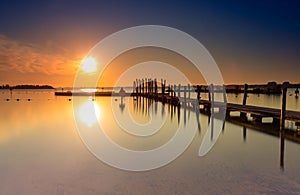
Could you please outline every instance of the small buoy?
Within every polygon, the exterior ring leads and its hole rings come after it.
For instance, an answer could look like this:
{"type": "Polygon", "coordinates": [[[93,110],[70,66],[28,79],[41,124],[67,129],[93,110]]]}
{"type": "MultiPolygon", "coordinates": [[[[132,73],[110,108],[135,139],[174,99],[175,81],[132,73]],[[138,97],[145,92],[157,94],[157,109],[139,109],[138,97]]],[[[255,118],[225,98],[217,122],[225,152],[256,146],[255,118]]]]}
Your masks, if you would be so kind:
{"type": "Polygon", "coordinates": [[[31,99],[28,99],[28,101],[31,101],[31,99]]]}
{"type": "Polygon", "coordinates": [[[117,99],[114,100],[117,101],[117,99]]]}
{"type": "Polygon", "coordinates": [[[96,99],[92,98],[92,102],[93,101],[96,99]]]}
{"type": "Polygon", "coordinates": [[[18,101],[21,99],[16,99],[18,101]]]}
{"type": "Polygon", "coordinates": [[[9,99],[6,99],[6,101],[9,101],[9,99]]]}
{"type": "Polygon", "coordinates": [[[71,99],[68,99],[68,101],[71,101],[71,99]]]}

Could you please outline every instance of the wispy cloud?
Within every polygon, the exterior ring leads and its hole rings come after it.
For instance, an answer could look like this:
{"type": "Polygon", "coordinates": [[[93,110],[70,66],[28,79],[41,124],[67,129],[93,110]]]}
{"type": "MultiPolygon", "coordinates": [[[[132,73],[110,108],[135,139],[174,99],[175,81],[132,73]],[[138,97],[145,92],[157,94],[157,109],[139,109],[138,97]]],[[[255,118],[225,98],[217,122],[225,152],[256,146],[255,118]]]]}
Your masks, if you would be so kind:
{"type": "Polygon", "coordinates": [[[42,73],[50,75],[56,74],[61,75],[67,75],[74,74],[79,65],[82,56],[78,56],[71,52],[54,44],[53,42],[49,41],[42,46],[38,45],[30,44],[14,40],[0,34],[0,71],[17,71],[23,73],[42,73]]]}

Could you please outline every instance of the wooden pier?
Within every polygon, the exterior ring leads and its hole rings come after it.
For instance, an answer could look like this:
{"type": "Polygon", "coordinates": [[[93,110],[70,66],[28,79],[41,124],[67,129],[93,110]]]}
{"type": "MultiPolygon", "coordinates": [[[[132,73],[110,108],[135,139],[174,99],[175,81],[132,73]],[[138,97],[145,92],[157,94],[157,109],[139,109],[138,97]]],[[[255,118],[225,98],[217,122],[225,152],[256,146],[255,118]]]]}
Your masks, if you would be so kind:
{"type": "Polygon", "coordinates": [[[300,85],[293,85],[288,83],[284,83],[280,85],[276,85],[276,90],[279,86],[281,87],[282,101],[282,105],[281,109],[272,108],[249,105],[247,105],[247,97],[249,92],[253,94],[253,89],[249,91],[249,85],[245,84],[244,86],[239,88],[239,93],[242,88],[244,96],[242,104],[227,103],[227,98],[226,94],[228,90],[225,86],[216,86],[212,85],[204,86],[193,86],[189,85],[185,86],[177,85],[166,85],[166,80],[161,79],[160,83],[155,79],[136,79],[133,83],[133,89],[132,93],[126,92],[122,89],[118,92],[111,92],[113,91],[105,92],[55,92],[55,96],[132,96],[149,98],[164,103],[170,104],[174,106],[180,106],[189,107],[194,110],[199,109],[201,113],[211,114],[211,110],[216,114],[221,111],[226,111],[226,118],[229,119],[232,112],[239,112],[239,120],[244,121],[248,120],[247,114],[258,125],[263,123],[263,118],[272,118],[272,124],[279,126],[281,123],[282,129],[286,120],[294,122],[300,131],[300,112],[296,111],[286,110],[286,106],[287,88],[295,88],[295,94],[297,99],[298,97],[300,85]],[[216,101],[214,95],[218,93],[223,93],[223,101],[216,101]],[[201,99],[201,93],[208,93],[208,100],[201,99]],[[197,93],[196,98],[191,98],[191,93],[197,93]],[[219,111],[215,111],[216,108],[219,111]]]}
{"type": "MultiPolygon", "coordinates": [[[[247,121],[247,114],[251,117],[253,122],[258,125],[263,125],[263,118],[272,118],[272,125],[275,125],[284,129],[284,125],[286,120],[294,122],[299,131],[300,123],[300,112],[290,110],[286,110],[286,106],[287,88],[296,88],[295,93],[297,99],[298,97],[300,85],[293,85],[286,83],[280,84],[282,96],[282,104],[281,109],[271,108],[251,105],[247,105],[247,98],[249,90],[248,89],[249,87],[246,83],[243,88],[244,95],[242,104],[227,103],[227,98],[226,94],[227,90],[225,86],[218,86],[210,85],[203,88],[203,86],[199,86],[193,87],[189,85],[185,86],[177,85],[170,85],[166,88],[166,81],[162,79],[159,84],[156,79],[136,79],[133,84],[134,94],[136,96],[146,97],[165,103],[169,103],[176,106],[190,107],[193,109],[199,109],[203,113],[211,114],[212,111],[215,114],[226,111],[226,117],[228,120],[231,116],[231,112],[239,112],[239,121],[247,121]],[[215,101],[215,93],[223,93],[223,101],[215,101]],[[200,95],[203,91],[209,93],[208,100],[201,99],[200,95]],[[191,98],[191,92],[197,93],[197,98],[191,98]],[[162,91],[158,92],[158,84],[161,90],[162,91]],[[218,111],[215,111],[216,107],[218,111]]],[[[277,84],[275,88],[279,88],[277,84]]]]}

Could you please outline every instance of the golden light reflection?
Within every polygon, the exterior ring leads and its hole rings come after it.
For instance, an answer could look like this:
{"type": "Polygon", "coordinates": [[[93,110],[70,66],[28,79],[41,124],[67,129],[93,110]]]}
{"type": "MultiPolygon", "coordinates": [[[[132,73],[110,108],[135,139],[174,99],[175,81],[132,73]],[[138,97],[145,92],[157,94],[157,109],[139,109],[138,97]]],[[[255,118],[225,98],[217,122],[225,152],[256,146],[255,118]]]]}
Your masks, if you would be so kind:
{"type": "Polygon", "coordinates": [[[78,111],[79,117],[83,123],[85,123],[87,126],[92,127],[99,119],[101,115],[101,111],[99,106],[97,103],[90,100],[89,100],[85,102],[80,106],[80,107],[78,111]]]}
{"type": "Polygon", "coordinates": [[[81,89],[81,91],[89,93],[96,92],[97,90],[98,89],[88,88],[86,89],[81,89]]]}
{"type": "Polygon", "coordinates": [[[90,57],[86,57],[83,61],[81,67],[82,70],[88,73],[91,73],[96,71],[97,69],[97,64],[96,60],[92,57],[88,56],[90,57]]]}

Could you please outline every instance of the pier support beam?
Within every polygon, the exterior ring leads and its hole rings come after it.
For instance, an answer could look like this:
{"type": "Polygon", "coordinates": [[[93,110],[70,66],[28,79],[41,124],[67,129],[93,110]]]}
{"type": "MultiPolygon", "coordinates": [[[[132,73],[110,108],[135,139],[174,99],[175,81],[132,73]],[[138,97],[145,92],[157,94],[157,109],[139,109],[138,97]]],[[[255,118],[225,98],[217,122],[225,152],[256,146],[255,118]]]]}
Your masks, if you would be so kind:
{"type": "Polygon", "coordinates": [[[286,99],[287,91],[287,87],[283,85],[282,90],[282,106],[281,110],[280,125],[280,129],[283,130],[284,130],[285,124],[286,107],[286,99]]]}
{"type": "Polygon", "coordinates": [[[284,169],[284,154],[285,142],[284,138],[285,134],[285,124],[286,106],[286,99],[287,87],[284,82],[284,84],[282,86],[282,104],[280,120],[280,166],[283,171],[284,169]]]}
{"type": "Polygon", "coordinates": [[[199,101],[200,100],[201,86],[197,85],[197,100],[199,101]]]}
{"type": "Polygon", "coordinates": [[[186,106],[186,101],[187,93],[186,95],[187,91],[187,87],[185,85],[184,88],[184,106],[186,106]]]}
{"type": "Polygon", "coordinates": [[[187,89],[188,87],[187,91],[188,89],[188,98],[190,101],[190,84],[188,84],[187,89]]]}
{"type": "Polygon", "coordinates": [[[211,112],[211,113],[214,117],[214,86],[212,83],[209,87],[209,98],[211,107],[210,105],[211,110],[210,108],[211,112]]]}
{"type": "Polygon", "coordinates": [[[227,105],[227,98],[226,91],[226,87],[224,84],[222,87],[223,95],[224,104],[225,102],[227,105]]]}
{"type": "MultiPolygon", "coordinates": [[[[248,88],[248,84],[245,84],[244,87],[244,93],[243,102],[243,106],[246,106],[247,96],[248,88]]],[[[246,117],[246,113],[242,112],[241,111],[240,116],[241,118],[245,119],[246,117]]]]}
{"type": "Polygon", "coordinates": [[[174,85],[173,92],[174,96],[173,94],[173,97],[176,97],[176,85],[174,85]]]}

